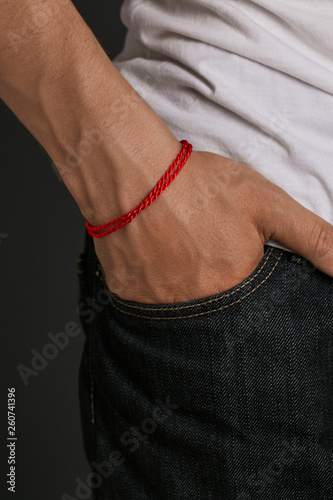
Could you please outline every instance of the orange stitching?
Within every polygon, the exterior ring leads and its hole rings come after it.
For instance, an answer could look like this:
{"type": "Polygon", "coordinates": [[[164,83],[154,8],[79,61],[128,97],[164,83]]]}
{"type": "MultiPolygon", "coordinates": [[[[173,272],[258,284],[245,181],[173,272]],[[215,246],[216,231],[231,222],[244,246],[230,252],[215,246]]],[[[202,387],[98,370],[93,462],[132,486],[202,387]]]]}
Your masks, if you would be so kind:
{"type": "Polygon", "coordinates": [[[236,289],[231,292],[227,292],[224,294],[219,294],[219,296],[215,298],[199,304],[188,305],[176,307],[171,307],[167,309],[165,308],[152,308],[132,305],[128,304],[120,299],[119,299],[112,294],[112,298],[117,302],[122,304],[128,307],[133,308],[144,310],[152,310],[156,311],[161,310],[177,310],[185,308],[197,307],[199,305],[204,305],[211,302],[227,297],[235,293],[249,283],[261,273],[263,268],[265,267],[269,259],[269,258],[273,251],[273,247],[266,257],[266,258],[258,272],[250,279],[236,289]]]}
{"type": "MultiPolygon", "coordinates": [[[[247,294],[239,299],[238,300],[214,310],[204,312],[186,316],[169,317],[163,318],[165,317],[157,317],[147,316],[131,313],[123,310],[118,307],[113,303],[113,305],[116,309],[125,314],[133,316],[147,319],[158,320],[165,320],[178,319],[189,318],[203,315],[208,314],[219,311],[236,304],[240,302],[250,295],[255,291],[270,277],[274,270],[277,266],[283,254],[283,250],[273,268],[263,281],[260,283],[252,290],[247,294]]],[[[204,303],[205,304],[219,299],[213,299],[204,303]]],[[[231,293],[233,293],[238,290],[243,287],[241,287],[231,293]]],[[[196,304],[197,307],[203,304],[197,304],[196,304]]],[[[252,281],[255,276],[250,280],[248,282],[252,281]]],[[[169,311],[169,309],[161,309],[164,310],[169,311]]],[[[178,308],[180,309],[188,306],[178,308]]],[[[261,272],[259,271],[256,276],[261,272]]],[[[160,308],[156,310],[161,310],[160,308]]]]}

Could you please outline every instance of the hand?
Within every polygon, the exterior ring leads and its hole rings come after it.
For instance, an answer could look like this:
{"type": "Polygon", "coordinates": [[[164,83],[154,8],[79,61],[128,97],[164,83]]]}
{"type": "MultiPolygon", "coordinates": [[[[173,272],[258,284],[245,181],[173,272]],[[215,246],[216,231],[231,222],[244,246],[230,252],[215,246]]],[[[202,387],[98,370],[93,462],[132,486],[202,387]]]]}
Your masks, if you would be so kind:
{"type": "Polygon", "coordinates": [[[148,207],[143,210],[131,223],[104,238],[94,239],[96,252],[104,271],[109,288],[123,299],[147,303],[167,303],[182,302],[207,296],[230,289],[248,276],[257,266],[264,253],[264,243],[270,239],[277,241],[312,262],[317,268],[333,277],[333,226],[305,208],[289,196],[286,192],[246,165],[213,153],[193,151],[182,171],[162,194],[148,207]]]}

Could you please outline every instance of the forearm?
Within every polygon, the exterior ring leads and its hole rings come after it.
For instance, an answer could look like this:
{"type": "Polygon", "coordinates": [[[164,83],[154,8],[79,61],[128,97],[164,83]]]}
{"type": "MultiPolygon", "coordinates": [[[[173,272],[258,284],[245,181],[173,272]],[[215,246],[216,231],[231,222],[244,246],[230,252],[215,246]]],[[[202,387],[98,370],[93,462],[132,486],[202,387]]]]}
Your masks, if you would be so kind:
{"type": "Polygon", "coordinates": [[[180,149],[179,143],[163,122],[148,105],[131,87],[113,65],[73,5],[69,0],[21,0],[19,6],[11,0],[0,0],[0,96],[42,145],[55,163],[64,181],[86,217],[97,223],[131,209],[144,197],[162,175],[180,149]]]}

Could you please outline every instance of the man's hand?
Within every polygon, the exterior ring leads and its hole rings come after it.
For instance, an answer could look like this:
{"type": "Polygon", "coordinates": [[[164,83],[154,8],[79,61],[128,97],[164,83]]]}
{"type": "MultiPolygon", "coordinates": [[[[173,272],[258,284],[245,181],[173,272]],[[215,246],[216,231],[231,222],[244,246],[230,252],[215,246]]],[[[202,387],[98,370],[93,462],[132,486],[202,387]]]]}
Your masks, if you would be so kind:
{"type": "MultiPolygon", "coordinates": [[[[6,0],[0,0],[0,96],[50,155],[85,218],[93,225],[99,225],[126,213],[138,204],[162,176],[180,150],[180,144],[163,121],[118,72],[70,0],[21,0],[19,4],[6,0]]],[[[288,196],[285,192],[245,165],[211,153],[194,151],[182,171],[166,190],[129,225],[96,242],[96,249],[111,289],[123,298],[146,302],[172,302],[198,298],[228,289],[244,279],[255,268],[263,254],[263,243],[269,239],[278,241],[309,260],[322,271],[333,277],[333,237],[332,226],[304,208],[288,196]]]]}
{"type": "Polygon", "coordinates": [[[109,289],[124,299],[146,303],[166,303],[181,302],[204,297],[229,289],[242,281],[255,269],[263,255],[263,244],[270,239],[274,239],[310,261],[322,271],[333,277],[333,226],[311,212],[294,200],[283,190],[246,165],[213,153],[193,151],[182,171],[164,192],[129,224],[104,238],[94,240],[97,254],[104,270],[109,289]]]}

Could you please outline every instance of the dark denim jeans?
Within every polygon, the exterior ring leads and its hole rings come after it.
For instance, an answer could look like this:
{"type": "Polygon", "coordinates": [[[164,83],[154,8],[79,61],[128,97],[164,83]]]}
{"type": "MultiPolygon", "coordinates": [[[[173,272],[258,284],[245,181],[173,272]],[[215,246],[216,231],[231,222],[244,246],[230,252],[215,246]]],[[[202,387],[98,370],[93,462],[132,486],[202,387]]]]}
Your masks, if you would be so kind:
{"type": "Polygon", "coordinates": [[[87,236],[87,246],[80,262],[81,297],[80,312],[86,338],[80,370],[80,393],[82,424],[86,451],[91,467],[89,482],[94,499],[175,500],[245,500],[333,500],[333,279],[314,268],[307,260],[293,253],[265,245],[265,255],[253,273],[232,289],[209,297],[182,303],[153,305],[124,300],[108,291],[91,239],[87,236]]]}

